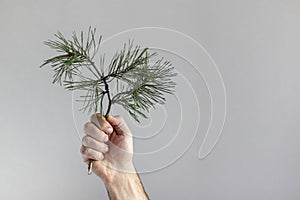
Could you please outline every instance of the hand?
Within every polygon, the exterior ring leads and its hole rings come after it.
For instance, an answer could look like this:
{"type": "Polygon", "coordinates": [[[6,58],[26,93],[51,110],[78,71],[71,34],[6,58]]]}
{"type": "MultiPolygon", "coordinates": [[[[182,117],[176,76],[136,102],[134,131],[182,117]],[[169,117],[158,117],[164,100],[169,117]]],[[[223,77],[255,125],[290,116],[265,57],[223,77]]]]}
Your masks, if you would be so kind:
{"type": "Polygon", "coordinates": [[[146,193],[138,175],[135,170],[133,163],[133,147],[132,134],[122,117],[118,116],[114,117],[110,116],[106,119],[98,114],[91,115],[91,122],[86,123],[84,127],[85,136],[83,137],[81,151],[82,156],[85,163],[88,164],[90,159],[94,160],[92,171],[102,179],[107,189],[109,195],[109,199],[116,200],[124,199],[139,200],[149,200],[148,196],[146,193]]]}
{"type": "Polygon", "coordinates": [[[118,116],[114,117],[110,116],[106,119],[98,114],[93,114],[90,119],[90,121],[84,125],[84,131],[86,135],[83,137],[81,151],[82,156],[85,163],[88,164],[90,159],[94,160],[93,167],[93,172],[103,180],[106,185],[111,182],[121,173],[135,172],[132,159],[133,151],[133,147],[132,134],[130,130],[125,122],[122,117],[118,116]]]}

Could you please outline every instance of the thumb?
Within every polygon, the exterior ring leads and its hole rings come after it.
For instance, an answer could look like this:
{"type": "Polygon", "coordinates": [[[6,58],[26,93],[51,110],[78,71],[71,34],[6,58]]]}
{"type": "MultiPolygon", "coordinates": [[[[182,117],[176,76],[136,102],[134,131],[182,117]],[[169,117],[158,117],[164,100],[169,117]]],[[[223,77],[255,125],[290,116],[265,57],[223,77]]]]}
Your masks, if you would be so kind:
{"type": "Polygon", "coordinates": [[[107,118],[107,120],[111,125],[118,135],[131,135],[131,132],[126,123],[124,119],[123,118],[123,117],[116,115],[118,116],[113,116],[109,115],[107,118]]]}

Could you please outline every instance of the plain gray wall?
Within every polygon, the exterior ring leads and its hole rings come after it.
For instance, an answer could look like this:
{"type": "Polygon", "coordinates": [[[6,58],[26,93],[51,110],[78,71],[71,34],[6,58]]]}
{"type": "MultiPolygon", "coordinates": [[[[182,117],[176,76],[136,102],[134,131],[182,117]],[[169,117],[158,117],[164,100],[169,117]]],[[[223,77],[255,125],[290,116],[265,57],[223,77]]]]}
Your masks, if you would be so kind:
{"type": "MultiPolygon", "coordinates": [[[[96,176],[86,176],[86,166],[82,163],[79,151],[80,143],[73,120],[71,94],[65,91],[57,85],[50,85],[51,69],[38,69],[42,61],[53,53],[42,44],[44,40],[52,38],[57,29],[67,34],[74,30],[86,30],[91,24],[106,38],[127,29],[149,26],[163,27],[180,31],[190,36],[203,45],[210,54],[218,66],[226,86],[227,102],[227,118],[221,138],[211,154],[203,160],[198,159],[199,146],[203,140],[203,131],[209,111],[204,108],[210,104],[205,100],[205,92],[201,95],[203,82],[199,79],[199,89],[200,99],[204,121],[193,144],[183,156],[170,166],[154,172],[140,175],[146,189],[151,199],[232,200],[249,200],[256,199],[265,200],[300,199],[300,150],[299,146],[300,98],[300,63],[299,59],[300,47],[300,1],[262,0],[242,1],[225,0],[195,1],[191,0],[141,1],[98,1],[94,0],[80,1],[63,1],[59,0],[45,1],[28,0],[24,1],[0,0],[0,82],[1,100],[0,131],[1,135],[0,150],[0,199],[107,199],[104,186],[96,176]]],[[[167,131],[164,135],[164,143],[172,138],[173,130],[169,123],[177,124],[177,117],[169,113],[167,131]]],[[[153,147],[151,141],[144,143],[136,139],[136,150],[142,152],[147,148],[153,147]]],[[[179,89],[178,93],[184,105],[193,108],[194,104],[185,102],[184,96],[191,95],[179,89]]],[[[155,116],[148,127],[154,127],[159,120],[155,116]]],[[[137,169],[143,169],[147,165],[137,160],[137,169]]],[[[140,128],[129,121],[135,135],[140,128]]],[[[147,40],[159,42],[160,38],[156,36],[147,40]]],[[[185,117],[183,123],[188,123],[192,118],[185,117]]],[[[166,157],[162,155],[159,159],[163,161],[166,157]]],[[[169,103],[166,108],[172,110],[169,103]]]]}

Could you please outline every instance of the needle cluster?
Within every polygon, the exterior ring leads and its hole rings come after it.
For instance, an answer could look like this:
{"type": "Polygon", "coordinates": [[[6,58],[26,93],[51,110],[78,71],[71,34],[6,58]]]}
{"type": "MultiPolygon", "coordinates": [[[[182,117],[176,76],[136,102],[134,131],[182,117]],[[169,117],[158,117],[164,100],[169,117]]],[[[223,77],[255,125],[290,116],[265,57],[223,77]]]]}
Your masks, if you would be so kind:
{"type": "Polygon", "coordinates": [[[119,104],[139,123],[139,116],[147,118],[145,112],[149,112],[150,108],[154,107],[156,103],[164,104],[166,100],[164,94],[174,94],[175,82],[171,80],[176,74],[170,62],[161,58],[154,60],[158,53],[150,53],[148,48],[142,48],[139,46],[133,46],[133,42],[124,45],[123,49],[116,52],[107,65],[105,59],[104,53],[100,55],[100,61],[98,66],[95,64],[94,59],[98,52],[102,40],[102,36],[96,37],[96,29],[89,28],[86,37],[82,30],[79,36],[74,32],[71,39],[67,39],[63,34],[59,32],[55,35],[56,39],[45,41],[45,45],[56,51],[58,55],[45,60],[41,66],[50,65],[54,72],[52,83],[58,83],[68,90],[81,90],[85,91],[85,95],[80,97],[77,101],[82,101],[83,105],[82,110],[89,112],[99,112],[104,115],[103,102],[106,95],[108,103],[105,116],[108,115],[113,104],[119,104]],[[117,87],[116,95],[111,93],[110,87],[114,80],[117,87]],[[89,73],[82,73],[86,71],[89,73]]]}

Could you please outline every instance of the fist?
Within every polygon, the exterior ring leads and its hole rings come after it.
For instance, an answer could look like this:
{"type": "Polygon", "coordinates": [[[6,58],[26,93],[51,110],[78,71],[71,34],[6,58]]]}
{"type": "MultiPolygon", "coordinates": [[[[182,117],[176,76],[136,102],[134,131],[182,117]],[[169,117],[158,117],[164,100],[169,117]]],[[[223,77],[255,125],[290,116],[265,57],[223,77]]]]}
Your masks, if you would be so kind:
{"type": "Polygon", "coordinates": [[[115,117],[109,115],[106,119],[99,114],[93,114],[90,119],[90,122],[87,122],[84,126],[84,131],[85,135],[83,136],[81,150],[81,154],[84,162],[88,164],[90,160],[93,160],[93,166],[92,171],[98,176],[103,179],[105,183],[112,181],[119,173],[130,172],[135,172],[132,159],[133,155],[133,147],[132,134],[125,121],[121,116],[113,116],[115,117]]]}

